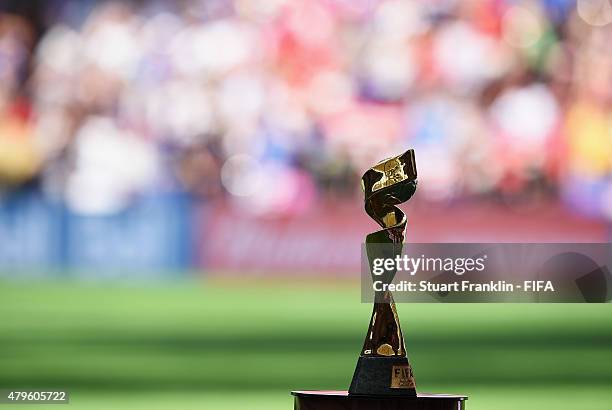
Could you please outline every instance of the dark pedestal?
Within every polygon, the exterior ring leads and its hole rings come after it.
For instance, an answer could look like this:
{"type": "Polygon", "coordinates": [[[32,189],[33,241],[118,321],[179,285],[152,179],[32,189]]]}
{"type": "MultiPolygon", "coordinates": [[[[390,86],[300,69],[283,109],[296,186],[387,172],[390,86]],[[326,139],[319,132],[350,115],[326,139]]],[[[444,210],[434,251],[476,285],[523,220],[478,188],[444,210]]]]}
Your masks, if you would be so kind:
{"type": "Polygon", "coordinates": [[[291,395],[295,396],[294,403],[294,410],[464,410],[467,396],[448,394],[440,394],[418,393],[417,397],[399,396],[358,396],[348,395],[348,391],[293,391],[291,395]]]}
{"type": "Polygon", "coordinates": [[[349,395],[372,396],[407,396],[416,397],[417,393],[415,388],[412,370],[408,361],[407,357],[366,357],[360,356],[349,389],[349,395]]]}

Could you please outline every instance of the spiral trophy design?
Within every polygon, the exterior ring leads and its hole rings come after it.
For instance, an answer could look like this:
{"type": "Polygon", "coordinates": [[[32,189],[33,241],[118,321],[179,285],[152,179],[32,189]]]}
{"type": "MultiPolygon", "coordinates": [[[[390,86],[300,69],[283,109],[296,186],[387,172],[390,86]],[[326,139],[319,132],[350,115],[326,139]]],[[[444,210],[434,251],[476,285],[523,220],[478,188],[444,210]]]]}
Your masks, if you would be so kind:
{"type": "MultiPolygon", "coordinates": [[[[416,396],[415,383],[412,370],[407,357],[402,333],[393,297],[390,291],[376,291],[373,310],[368,330],[349,391],[349,395],[373,395],[416,396]]],[[[365,209],[368,215],[383,228],[366,236],[366,250],[371,272],[374,258],[393,258],[401,254],[407,220],[405,214],[396,206],[409,200],[416,190],[417,182],[416,164],[413,150],[408,150],[402,155],[384,160],[367,171],[361,179],[365,197],[365,209]]],[[[392,283],[396,270],[387,270],[375,279],[385,283],[392,283]]]]}

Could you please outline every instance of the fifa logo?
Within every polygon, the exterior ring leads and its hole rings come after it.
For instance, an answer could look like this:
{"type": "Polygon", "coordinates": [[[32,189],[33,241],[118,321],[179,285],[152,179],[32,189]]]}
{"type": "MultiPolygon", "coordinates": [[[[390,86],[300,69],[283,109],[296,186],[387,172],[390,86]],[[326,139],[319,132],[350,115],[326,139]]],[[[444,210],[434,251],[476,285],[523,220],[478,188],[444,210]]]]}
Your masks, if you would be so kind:
{"type": "Polygon", "coordinates": [[[397,365],[392,367],[391,384],[391,388],[414,388],[415,386],[412,370],[409,365],[397,365]]]}

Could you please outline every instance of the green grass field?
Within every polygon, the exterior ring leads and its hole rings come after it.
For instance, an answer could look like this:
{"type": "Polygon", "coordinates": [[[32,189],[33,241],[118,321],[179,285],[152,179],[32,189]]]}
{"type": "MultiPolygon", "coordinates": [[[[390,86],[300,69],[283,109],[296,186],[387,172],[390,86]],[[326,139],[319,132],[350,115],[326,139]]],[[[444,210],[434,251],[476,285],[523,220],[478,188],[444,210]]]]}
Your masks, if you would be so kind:
{"type": "MultiPolygon", "coordinates": [[[[0,388],[64,388],[72,392],[70,409],[292,409],[291,389],[347,389],[367,325],[371,306],[360,303],[357,283],[347,288],[337,284],[316,285],[312,283],[282,284],[187,282],[177,283],[106,285],[99,284],[0,282],[0,388]]],[[[421,391],[469,394],[467,408],[471,410],[539,409],[543,408],[601,410],[612,408],[612,309],[611,305],[401,304],[398,308],[418,386],[421,391]]],[[[0,405],[0,410],[38,408],[31,405],[0,405]]]]}

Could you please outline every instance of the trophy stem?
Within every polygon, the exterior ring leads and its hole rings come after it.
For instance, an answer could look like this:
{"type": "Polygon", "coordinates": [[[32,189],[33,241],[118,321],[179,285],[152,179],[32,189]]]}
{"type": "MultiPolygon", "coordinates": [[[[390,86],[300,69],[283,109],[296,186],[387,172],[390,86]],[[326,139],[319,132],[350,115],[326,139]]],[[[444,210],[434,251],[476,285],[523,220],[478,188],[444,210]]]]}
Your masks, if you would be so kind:
{"type": "Polygon", "coordinates": [[[395,304],[391,292],[388,291],[384,292],[378,292],[375,296],[375,300],[366,338],[361,353],[364,356],[404,356],[406,355],[403,337],[395,304]]]}

